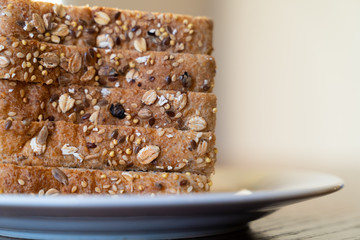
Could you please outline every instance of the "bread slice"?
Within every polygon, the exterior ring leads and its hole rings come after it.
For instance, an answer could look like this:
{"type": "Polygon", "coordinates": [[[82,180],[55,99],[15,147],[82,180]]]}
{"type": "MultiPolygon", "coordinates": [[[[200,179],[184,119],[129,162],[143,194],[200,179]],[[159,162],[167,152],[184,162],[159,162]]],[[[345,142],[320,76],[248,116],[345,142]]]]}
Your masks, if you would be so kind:
{"type": "Polygon", "coordinates": [[[141,53],[130,50],[108,50],[92,48],[87,48],[80,46],[69,46],[45,43],[33,40],[20,40],[9,37],[0,37],[0,78],[28,82],[35,82],[50,85],[67,85],[74,84],[96,86],[147,89],[158,89],[203,92],[211,92],[214,84],[215,68],[215,62],[212,56],[198,54],[172,54],[165,52],[149,52],[141,53]]]}
{"type": "Polygon", "coordinates": [[[139,172],[123,171],[106,171],[82,169],[56,168],[51,168],[39,166],[18,166],[10,164],[0,164],[0,193],[9,194],[17,193],[46,195],[63,194],[108,194],[112,195],[127,194],[174,194],[204,192],[209,191],[210,179],[204,176],[186,173],[139,172]]]}
{"type": "Polygon", "coordinates": [[[75,124],[64,122],[36,122],[1,120],[0,125],[1,130],[0,139],[0,155],[2,163],[14,163],[20,165],[40,165],[50,167],[62,167],[96,169],[151,171],[189,172],[208,176],[213,172],[216,159],[215,136],[212,132],[198,133],[191,131],[180,131],[170,128],[164,129],[123,127],[117,126],[107,126],[99,125],[95,127],[87,124],[75,124]]]}
{"type": "Polygon", "coordinates": [[[104,48],[125,49],[133,49],[141,52],[148,51],[157,51],[180,52],[211,54],[213,48],[212,43],[212,36],[213,24],[210,19],[203,17],[193,17],[168,13],[154,13],[124,10],[101,7],[82,7],[55,5],[47,2],[38,2],[26,0],[1,0],[2,13],[0,17],[0,35],[7,36],[15,36],[21,39],[34,39],[61,44],[104,48]]]}
{"type": "Polygon", "coordinates": [[[126,126],[135,126],[161,128],[170,127],[183,130],[206,131],[214,131],[216,123],[216,95],[208,93],[197,93],[191,92],[185,93],[170,91],[141,90],[127,89],[72,86],[55,88],[53,87],[0,80],[0,119],[6,119],[10,117],[14,120],[22,120],[26,119],[33,120],[62,120],[77,123],[81,123],[126,126]]]}

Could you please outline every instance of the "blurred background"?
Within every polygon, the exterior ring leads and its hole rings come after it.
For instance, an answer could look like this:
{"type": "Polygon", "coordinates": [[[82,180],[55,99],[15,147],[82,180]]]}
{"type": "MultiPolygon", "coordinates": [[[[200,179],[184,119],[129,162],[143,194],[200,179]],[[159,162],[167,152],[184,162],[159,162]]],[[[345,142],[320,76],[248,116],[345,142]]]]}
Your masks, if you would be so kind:
{"type": "Polygon", "coordinates": [[[157,0],[104,0],[100,1],[90,0],[58,0],[66,4],[81,5],[88,4],[149,11],[170,12],[194,15],[204,15],[212,18],[215,23],[214,39],[215,43],[214,55],[218,65],[215,92],[218,97],[217,143],[219,150],[218,165],[235,164],[241,165],[252,164],[290,166],[320,169],[333,165],[350,166],[360,159],[360,71],[360,1],[354,0],[226,0],[219,1],[211,0],[183,0],[179,1],[157,0]]]}

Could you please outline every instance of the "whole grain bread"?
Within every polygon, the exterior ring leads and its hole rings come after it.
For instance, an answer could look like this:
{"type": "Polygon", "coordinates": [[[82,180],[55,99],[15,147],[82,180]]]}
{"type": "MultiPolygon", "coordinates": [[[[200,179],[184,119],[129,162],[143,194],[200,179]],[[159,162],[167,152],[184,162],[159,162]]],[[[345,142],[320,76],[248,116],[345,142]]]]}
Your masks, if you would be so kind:
{"type": "Polygon", "coordinates": [[[129,194],[175,194],[204,192],[209,191],[210,179],[202,175],[179,173],[143,172],[119,171],[106,171],[82,169],[56,168],[52,168],[37,166],[18,166],[10,164],[0,164],[0,193],[7,194],[19,193],[44,195],[67,194],[108,194],[112,195],[129,194]]]}
{"type": "Polygon", "coordinates": [[[14,120],[61,120],[77,123],[84,123],[108,125],[152,127],[157,128],[164,128],[171,127],[182,130],[207,131],[214,131],[216,123],[216,95],[209,93],[205,93],[164,91],[111,88],[72,86],[54,88],[54,87],[37,84],[29,84],[13,81],[0,80],[0,119],[6,119],[10,117],[14,120]]]}
{"type": "Polygon", "coordinates": [[[130,50],[108,50],[93,48],[87,48],[79,46],[69,46],[45,43],[33,40],[21,40],[9,37],[0,37],[0,78],[28,82],[35,82],[50,85],[68,85],[73,84],[108,87],[118,87],[127,88],[175,90],[182,91],[211,92],[214,86],[215,62],[212,56],[198,54],[172,54],[165,52],[149,52],[141,53],[130,50]]]}
{"type": "Polygon", "coordinates": [[[0,139],[0,155],[2,163],[14,163],[19,165],[57,167],[121,170],[148,171],[188,172],[210,176],[213,172],[216,159],[215,136],[212,132],[198,133],[191,131],[178,131],[171,128],[161,129],[134,127],[107,126],[99,125],[95,127],[87,124],[74,124],[62,121],[56,122],[36,122],[1,120],[0,125],[1,130],[0,139]]]}
{"type": "Polygon", "coordinates": [[[212,37],[213,23],[210,19],[203,17],[193,17],[168,13],[154,13],[124,10],[101,7],[81,7],[57,5],[45,2],[38,2],[26,0],[0,0],[1,9],[0,20],[0,35],[7,36],[15,36],[21,39],[35,39],[43,41],[71,45],[121,49],[134,49],[141,52],[148,51],[157,51],[180,52],[211,54],[213,48],[212,43],[212,37]]]}

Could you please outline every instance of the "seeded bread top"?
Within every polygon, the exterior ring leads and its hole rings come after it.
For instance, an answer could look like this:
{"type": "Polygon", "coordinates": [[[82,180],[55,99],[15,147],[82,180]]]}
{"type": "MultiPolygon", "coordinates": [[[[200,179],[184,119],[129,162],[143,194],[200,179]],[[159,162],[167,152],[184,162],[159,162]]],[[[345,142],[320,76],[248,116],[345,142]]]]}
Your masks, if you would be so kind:
{"type": "Polygon", "coordinates": [[[71,45],[106,48],[125,49],[132,49],[142,52],[151,50],[156,51],[181,52],[211,54],[212,50],[212,34],[213,24],[210,19],[203,17],[193,17],[168,13],[154,13],[124,10],[101,7],[81,7],[57,5],[49,3],[24,0],[0,0],[0,6],[2,7],[0,17],[0,35],[7,36],[15,36],[21,39],[37,39],[43,41],[71,45]]]}
{"type": "Polygon", "coordinates": [[[215,68],[215,62],[212,56],[200,54],[173,53],[163,52],[149,52],[141,53],[131,50],[114,50],[61,45],[41,42],[33,40],[21,40],[11,37],[0,37],[0,78],[25,82],[35,82],[50,85],[66,85],[75,84],[93,86],[151,89],[204,92],[211,92],[214,84],[215,68]]]}

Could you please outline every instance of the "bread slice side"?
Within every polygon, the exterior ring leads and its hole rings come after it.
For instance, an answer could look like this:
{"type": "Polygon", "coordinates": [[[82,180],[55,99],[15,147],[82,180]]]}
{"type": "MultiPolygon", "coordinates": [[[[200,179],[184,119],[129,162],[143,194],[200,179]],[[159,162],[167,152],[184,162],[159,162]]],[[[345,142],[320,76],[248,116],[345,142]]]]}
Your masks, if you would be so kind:
{"type": "Polygon", "coordinates": [[[112,171],[89,170],[85,169],[53,168],[38,166],[20,166],[9,164],[0,164],[0,193],[7,194],[33,194],[44,195],[67,194],[105,194],[109,195],[148,194],[175,194],[204,192],[209,191],[210,179],[204,176],[193,174],[150,172],[112,171]]]}
{"type": "Polygon", "coordinates": [[[139,52],[131,50],[108,50],[78,46],[69,46],[45,43],[33,40],[21,40],[10,37],[0,37],[0,78],[25,82],[31,82],[57,86],[74,84],[90,86],[115,87],[138,89],[157,89],[183,91],[206,92],[212,92],[216,68],[213,56],[197,54],[172,54],[165,52],[139,52]]]}
{"type": "Polygon", "coordinates": [[[100,125],[92,126],[85,124],[74,124],[62,121],[56,122],[36,122],[1,120],[0,125],[2,133],[0,137],[0,155],[2,163],[11,163],[27,166],[65,167],[76,168],[120,170],[176,172],[187,172],[205,175],[209,176],[213,172],[216,159],[215,136],[212,132],[200,133],[189,131],[178,131],[172,128],[162,129],[154,129],[137,127],[109,126],[100,125]]]}
{"type": "Polygon", "coordinates": [[[133,126],[159,128],[168,128],[170,127],[182,130],[192,130],[201,132],[214,131],[216,124],[216,95],[208,93],[196,93],[192,92],[184,93],[172,91],[139,90],[129,89],[71,86],[54,88],[53,87],[0,80],[0,119],[6,119],[9,117],[14,120],[46,120],[57,121],[62,120],[75,123],[85,123],[91,125],[101,125],[133,126]]]}

